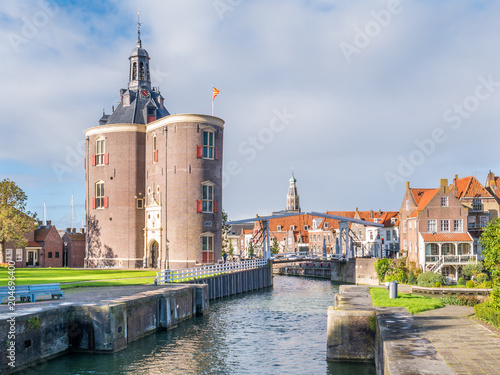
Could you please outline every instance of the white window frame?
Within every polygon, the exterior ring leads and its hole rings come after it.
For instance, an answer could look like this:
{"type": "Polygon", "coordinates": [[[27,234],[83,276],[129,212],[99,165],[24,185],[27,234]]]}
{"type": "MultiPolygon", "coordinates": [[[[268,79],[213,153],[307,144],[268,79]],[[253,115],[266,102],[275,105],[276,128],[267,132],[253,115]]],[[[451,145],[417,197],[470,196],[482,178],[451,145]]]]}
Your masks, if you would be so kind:
{"type": "Polygon", "coordinates": [[[214,211],[214,184],[210,182],[206,182],[202,183],[202,212],[205,213],[213,213],[214,211]]]}
{"type": "Polygon", "coordinates": [[[407,233],[407,220],[403,220],[403,233],[407,233]]]}
{"type": "Polygon", "coordinates": [[[22,262],[23,249],[16,249],[16,261],[18,262],[22,262]]]}
{"type": "Polygon", "coordinates": [[[213,160],[215,157],[215,132],[211,130],[203,130],[202,137],[203,159],[208,159],[213,160]]]}
{"type": "Polygon", "coordinates": [[[450,220],[448,219],[440,219],[440,232],[450,232],[450,220]]]}
{"type": "Polygon", "coordinates": [[[463,219],[454,219],[453,222],[454,227],[453,230],[455,232],[463,232],[463,219]]]}
{"type": "Polygon", "coordinates": [[[104,138],[100,138],[96,140],[96,147],[95,162],[96,166],[104,165],[104,156],[106,153],[106,139],[104,138]]]}
{"type": "Polygon", "coordinates": [[[448,207],[449,205],[449,197],[445,196],[441,196],[441,207],[448,207]]]}
{"type": "Polygon", "coordinates": [[[277,231],[280,232],[282,231],[282,226],[280,225],[277,226],[277,231]]]}
{"type": "Polygon", "coordinates": [[[327,222],[324,223],[324,228],[327,229],[329,229],[329,223],[327,222]]]}
{"type": "Polygon", "coordinates": [[[483,206],[482,199],[480,198],[473,198],[472,207],[472,211],[481,211],[483,210],[483,206]]]}
{"type": "Polygon", "coordinates": [[[403,240],[403,249],[406,250],[407,248],[407,240],[405,240],[407,239],[403,240]]]}
{"type": "Polygon", "coordinates": [[[433,233],[437,232],[437,220],[435,219],[428,219],[427,222],[427,231],[431,233],[433,233]]]}
{"type": "Polygon", "coordinates": [[[13,249],[6,249],[5,258],[7,262],[12,261],[13,257],[13,249]]]}
{"type": "Polygon", "coordinates": [[[95,208],[97,209],[106,208],[104,207],[105,189],[105,182],[101,180],[100,180],[95,183],[95,208]]]}

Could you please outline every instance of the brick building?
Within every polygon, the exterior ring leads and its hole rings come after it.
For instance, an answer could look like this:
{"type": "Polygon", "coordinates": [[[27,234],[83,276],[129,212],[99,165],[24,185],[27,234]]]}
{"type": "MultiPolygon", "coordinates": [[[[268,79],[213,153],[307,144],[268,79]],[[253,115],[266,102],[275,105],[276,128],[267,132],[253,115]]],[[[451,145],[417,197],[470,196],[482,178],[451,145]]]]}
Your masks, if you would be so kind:
{"type": "Polygon", "coordinates": [[[423,269],[441,273],[446,277],[455,281],[462,276],[462,267],[471,259],[477,260],[481,258],[482,249],[479,242],[479,238],[485,226],[494,218],[498,217],[499,207],[498,201],[493,194],[481,185],[477,179],[471,176],[459,179],[457,175],[449,186],[447,179],[442,179],[438,189],[427,189],[411,188],[408,182],[400,213],[400,240],[402,252],[423,269]]]}
{"type": "Polygon", "coordinates": [[[85,267],[166,268],[182,268],[204,263],[213,263],[221,259],[222,229],[222,218],[220,205],[222,200],[222,156],[224,121],[216,117],[193,114],[182,114],[170,115],[158,88],[152,87],[149,66],[150,55],[142,46],[139,30],[138,46],[131,52],[128,88],[120,90],[121,100],[111,115],[103,115],[98,126],[86,130],[86,186],[87,246],[85,260],[85,267]]]}
{"type": "Polygon", "coordinates": [[[83,268],[85,264],[86,235],[84,229],[81,229],[78,233],[75,228],[67,228],[62,237],[63,243],[63,267],[79,268],[83,268]]]}

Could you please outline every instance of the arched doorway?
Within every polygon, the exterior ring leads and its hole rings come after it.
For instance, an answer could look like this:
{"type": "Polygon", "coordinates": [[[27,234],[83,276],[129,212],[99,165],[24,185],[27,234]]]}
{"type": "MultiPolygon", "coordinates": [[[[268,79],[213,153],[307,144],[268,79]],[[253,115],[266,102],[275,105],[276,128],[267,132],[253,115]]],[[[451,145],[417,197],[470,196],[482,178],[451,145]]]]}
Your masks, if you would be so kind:
{"type": "Polygon", "coordinates": [[[157,268],[157,261],[159,249],[159,245],[157,241],[153,241],[150,246],[150,262],[149,267],[152,268],[157,268]]]}

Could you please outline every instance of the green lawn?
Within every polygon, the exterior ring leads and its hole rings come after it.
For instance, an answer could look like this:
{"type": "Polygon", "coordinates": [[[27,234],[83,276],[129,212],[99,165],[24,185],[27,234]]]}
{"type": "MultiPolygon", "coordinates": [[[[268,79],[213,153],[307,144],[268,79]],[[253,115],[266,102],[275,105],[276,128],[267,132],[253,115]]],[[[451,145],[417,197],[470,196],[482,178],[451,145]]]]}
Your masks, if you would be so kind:
{"type": "MultiPolygon", "coordinates": [[[[60,268],[24,268],[15,270],[15,279],[16,285],[38,284],[47,283],[64,283],[86,281],[91,281],[117,279],[129,279],[116,281],[111,284],[102,284],[105,285],[128,285],[152,283],[157,273],[156,271],[130,270],[104,269],[82,269],[60,268]],[[141,277],[149,277],[140,280],[141,277]]],[[[7,269],[0,269],[0,286],[6,286],[8,282],[8,273],[7,269]]],[[[90,283],[82,283],[86,286],[90,286],[90,283]]]]}
{"type": "Polygon", "coordinates": [[[412,314],[443,307],[444,305],[442,301],[436,298],[422,296],[418,295],[398,293],[398,298],[394,299],[389,299],[389,292],[383,288],[370,288],[370,292],[372,297],[373,306],[390,307],[406,307],[407,311],[412,314]]]}

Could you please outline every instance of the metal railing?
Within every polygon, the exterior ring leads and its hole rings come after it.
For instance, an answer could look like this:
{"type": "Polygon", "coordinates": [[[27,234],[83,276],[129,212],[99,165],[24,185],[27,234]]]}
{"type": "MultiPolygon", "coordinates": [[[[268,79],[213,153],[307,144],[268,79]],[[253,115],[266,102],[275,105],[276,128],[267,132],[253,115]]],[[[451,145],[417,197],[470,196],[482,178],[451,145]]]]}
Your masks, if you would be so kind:
{"type": "Polygon", "coordinates": [[[431,263],[438,262],[442,259],[443,263],[466,263],[470,260],[474,260],[477,261],[479,256],[475,255],[467,254],[469,255],[442,255],[441,257],[437,255],[430,256],[426,256],[426,263],[431,263]]]}
{"type": "Polygon", "coordinates": [[[185,282],[234,272],[251,269],[262,267],[268,264],[268,260],[264,259],[256,259],[252,260],[247,260],[239,262],[231,262],[184,269],[172,270],[163,270],[157,273],[157,278],[159,283],[174,283],[185,282]]]}
{"type": "Polygon", "coordinates": [[[300,251],[298,252],[284,253],[272,254],[271,259],[275,260],[298,259],[315,259],[319,260],[334,259],[338,259],[343,257],[343,255],[340,256],[335,253],[328,253],[325,255],[322,251],[316,252],[318,251],[300,251]]]}

